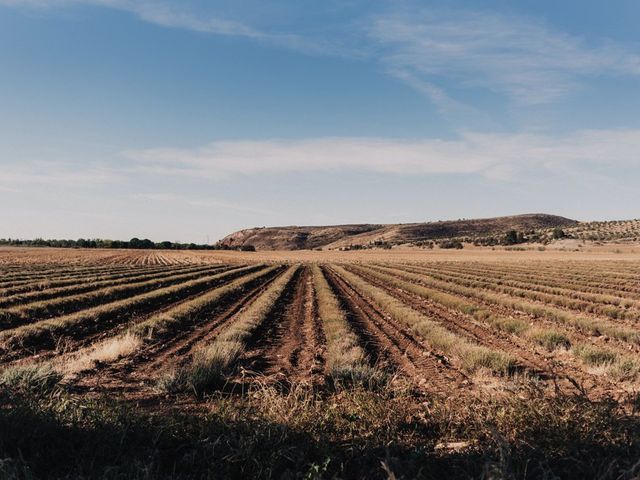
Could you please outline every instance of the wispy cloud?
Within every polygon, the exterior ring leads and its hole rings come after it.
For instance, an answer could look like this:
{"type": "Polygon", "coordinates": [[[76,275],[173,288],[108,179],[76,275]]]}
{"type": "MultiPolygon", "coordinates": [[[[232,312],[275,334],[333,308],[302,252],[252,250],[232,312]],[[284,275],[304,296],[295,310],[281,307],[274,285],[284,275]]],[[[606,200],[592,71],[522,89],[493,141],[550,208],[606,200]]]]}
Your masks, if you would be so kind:
{"type": "Polygon", "coordinates": [[[37,8],[41,9],[66,7],[76,5],[91,5],[111,8],[130,12],[147,22],[170,28],[180,28],[205,33],[259,38],[265,36],[262,33],[242,23],[212,16],[204,16],[194,13],[183,7],[179,7],[180,3],[172,3],[164,1],[144,0],[0,0],[0,5],[16,7],[37,8]]]}
{"type": "Polygon", "coordinates": [[[308,54],[319,54],[361,56],[358,52],[327,38],[311,38],[289,32],[275,32],[256,28],[243,22],[229,19],[216,15],[195,10],[186,3],[173,0],[0,0],[0,6],[45,9],[52,9],[80,5],[85,5],[109,8],[129,13],[146,22],[163,27],[179,29],[205,34],[240,37],[266,44],[298,51],[308,54]]]}
{"type": "Polygon", "coordinates": [[[578,90],[588,78],[604,75],[640,76],[640,56],[634,48],[609,41],[592,41],[563,32],[536,18],[460,9],[448,10],[415,7],[402,10],[393,2],[385,14],[372,16],[364,12],[358,21],[333,27],[330,32],[300,33],[294,24],[275,32],[267,27],[258,28],[243,22],[196,9],[187,2],[172,0],[0,0],[0,6],[36,8],[53,8],[84,4],[116,9],[131,13],[146,22],[161,26],[209,34],[241,37],[258,42],[311,54],[355,57],[380,63],[389,74],[403,81],[423,94],[443,112],[463,118],[467,112],[478,117],[478,111],[456,98],[451,89],[484,89],[506,97],[517,104],[526,105],[547,103],[578,90]]]}
{"type": "Polygon", "coordinates": [[[96,186],[121,182],[125,176],[121,173],[107,167],[91,165],[85,167],[55,162],[39,161],[41,162],[25,162],[18,165],[14,164],[8,164],[2,165],[2,175],[0,175],[0,190],[20,192],[20,188],[27,186],[47,186],[81,188],[91,188],[96,186]]]}
{"type": "MultiPolygon", "coordinates": [[[[11,192],[47,187],[82,189],[104,186],[133,189],[143,178],[146,183],[150,178],[169,177],[179,185],[188,186],[191,179],[221,180],[240,175],[300,173],[357,173],[368,172],[398,175],[472,175],[500,182],[529,182],[539,180],[540,175],[575,179],[582,175],[588,183],[594,184],[619,177],[619,172],[638,169],[637,153],[640,149],[640,129],[622,130],[586,130],[563,136],[520,134],[495,134],[466,132],[453,139],[426,139],[406,140],[385,138],[330,137],[301,139],[247,140],[217,141],[197,148],[157,148],[123,151],[119,155],[128,162],[72,164],[48,161],[3,164],[0,179],[0,191],[11,192]]],[[[272,213],[253,206],[205,196],[185,196],[172,193],[137,193],[150,201],[178,202],[191,207],[219,207],[254,213],[272,213]]]]}
{"type": "Polygon", "coordinates": [[[231,210],[242,213],[265,215],[270,215],[275,213],[269,210],[214,198],[204,197],[192,197],[163,192],[157,192],[153,193],[137,193],[132,195],[133,198],[146,200],[154,202],[168,203],[173,204],[179,203],[188,207],[199,207],[209,209],[216,208],[218,209],[231,210]]]}
{"type": "MultiPolygon", "coordinates": [[[[640,55],[620,45],[609,42],[591,46],[583,39],[556,30],[541,22],[525,17],[460,10],[422,10],[374,17],[368,28],[368,35],[378,46],[381,60],[391,74],[405,80],[421,79],[431,84],[437,79],[445,79],[459,88],[483,88],[502,94],[521,104],[533,104],[549,102],[578,88],[583,77],[604,74],[640,75],[640,55]]],[[[427,92],[428,96],[434,100],[433,92],[427,92]]]]}
{"type": "Polygon", "coordinates": [[[337,137],[295,140],[243,141],[221,141],[193,149],[160,148],[122,152],[126,158],[133,161],[137,167],[149,173],[191,176],[216,179],[235,174],[249,174],[295,172],[365,171],[409,175],[458,174],[475,174],[498,180],[515,179],[520,171],[536,169],[558,174],[580,165],[631,166],[637,165],[637,152],[640,148],[640,130],[601,130],[579,132],[563,137],[523,134],[489,134],[468,132],[453,140],[433,139],[411,141],[375,138],[347,138],[337,137]]]}

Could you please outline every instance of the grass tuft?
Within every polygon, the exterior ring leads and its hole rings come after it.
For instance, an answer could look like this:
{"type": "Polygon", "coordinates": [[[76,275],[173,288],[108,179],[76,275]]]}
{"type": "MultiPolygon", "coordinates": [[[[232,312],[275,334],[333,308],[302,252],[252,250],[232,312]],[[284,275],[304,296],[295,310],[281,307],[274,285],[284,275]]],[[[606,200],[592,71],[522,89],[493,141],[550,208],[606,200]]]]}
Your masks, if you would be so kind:
{"type": "Polygon", "coordinates": [[[319,317],[322,322],[327,344],[325,359],[328,378],[335,387],[342,388],[350,388],[359,386],[376,390],[388,382],[388,375],[377,368],[369,366],[367,356],[359,343],[359,339],[349,325],[347,318],[325,277],[320,267],[316,265],[312,270],[319,317]]]}
{"type": "MultiPolygon", "coordinates": [[[[397,320],[419,335],[434,348],[441,351],[446,355],[456,357],[461,367],[468,372],[473,372],[486,367],[495,374],[506,375],[515,372],[516,360],[508,353],[491,349],[468,340],[452,332],[440,324],[432,320],[425,315],[405,304],[383,290],[369,283],[361,277],[342,267],[337,266],[333,268],[353,286],[397,320]]],[[[359,272],[363,270],[351,267],[359,272]]]]}
{"type": "Polygon", "coordinates": [[[19,391],[44,393],[50,391],[57,386],[62,379],[62,375],[48,364],[29,364],[27,365],[21,365],[10,367],[4,370],[0,376],[0,385],[12,391],[19,391]]]}
{"type": "Polygon", "coordinates": [[[211,342],[195,352],[190,362],[177,371],[170,374],[171,378],[163,380],[157,385],[159,389],[164,386],[178,391],[193,391],[197,396],[206,391],[219,386],[224,380],[225,375],[231,371],[243,353],[252,335],[267,317],[276,302],[291,282],[300,267],[292,266],[271,284],[264,293],[244,310],[238,313],[232,323],[211,342]]]}
{"type": "Polygon", "coordinates": [[[346,389],[361,388],[371,391],[379,391],[385,388],[389,385],[391,376],[386,372],[380,369],[364,364],[357,365],[351,364],[349,365],[337,366],[330,370],[328,374],[334,389],[346,389]]]}
{"type": "Polygon", "coordinates": [[[555,330],[549,329],[532,329],[528,335],[532,340],[541,345],[549,351],[553,351],[559,349],[568,349],[571,345],[569,338],[564,334],[555,330]]]}
{"type": "Polygon", "coordinates": [[[595,366],[611,365],[617,360],[618,356],[617,352],[590,345],[582,344],[577,346],[573,350],[575,355],[581,359],[586,365],[595,366]]]}
{"type": "Polygon", "coordinates": [[[636,378],[640,372],[640,364],[636,358],[630,357],[608,349],[585,344],[574,346],[574,354],[581,359],[583,363],[589,366],[594,367],[604,373],[616,380],[631,380],[636,378]]]}

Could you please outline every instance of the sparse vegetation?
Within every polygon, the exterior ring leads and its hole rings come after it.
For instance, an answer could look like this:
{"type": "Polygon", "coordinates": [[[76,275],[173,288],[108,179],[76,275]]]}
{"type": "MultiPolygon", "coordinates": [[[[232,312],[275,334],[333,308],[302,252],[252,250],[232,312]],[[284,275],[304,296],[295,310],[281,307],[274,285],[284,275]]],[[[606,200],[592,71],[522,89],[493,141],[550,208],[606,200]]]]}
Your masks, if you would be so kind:
{"type": "Polygon", "coordinates": [[[161,386],[175,390],[188,389],[198,393],[219,385],[224,381],[224,376],[235,364],[240,355],[244,352],[247,343],[256,330],[266,318],[276,301],[281,295],[296,273],[299,267],[292,266],[268,288],[260,297],[244,310],[240,312],[228,328],[224,330],[210,343],[197,350],[187,366],[175,372],[169,372],[169,380],[161,379],[161,386]]]}
{"type": "Polygon", "coordinates": [[[329,285],[326,280],[320,267],[313,266],[313,279],[318,306],[318,314],[322,322],[327,344],[327,349],[325,357],[326,370],[335,385],[347,385],[376,386],[384,382],[384,374],[377,369],[370,366],[367,360],[366,354],[359,344],[358,336],[351,330],[347,319],[329,285]]]}
{"type": "MultiPolygon", "coordinates": [[[[251,252],[118,252],[39,249],[28,255],[0,256],[0,341],[0,478],[191,478],[195,477],[308,478],[568,478],[629,479],[636,475],[640,433],[635,392],[640,371],[636,352],[640,335],[640,268],[625,255],[603,259],[543,260],[551,252],[507,253],[500,240],[495,254],[506,261],[442,261],[437,256],[466,258],[473,246],[461,252],[412,248],[411,254],[373,242],[361,252],[302,251],[295,254],[310,262],[295,262],[279,253],[251,252]],[[13,312],[30,312],[15,320],[25,324],[11,325],[13,312]]],[[[572,226],[562,226],[566,241],[574,241],[572,226]]],[[[516,239],[532,237],[529,230],[516,230],[516,239]]],[[[470,246],[474,236],[460,236],[458,240],[470,246]]]]}
{"type": "Polygon", "coordinates": [[[351,284],[370,298],[398,321],[404,323],[414,332],[418,334],[434,348],[458,358],[461,366],[468,371],[473,371],[482,368],[487,368],[499,374],[505,374],[509,372],[516,362],[507,354],[476,345],[454,334],[415,310],[407,306],[382,290],[372,285],[341,267],[335,267],[341,275],[351,284]]]}
{"type": "Polygon", "coordinates": [[[637,471],[636,460],[640,454],[640,422],[612,399],[596,401],[569,395],[543,396],[533,388],[507,398],[472,399],[435,397],[416,399],[410,392],[399,390],[370,391],[360,390],[341,391],[325,396],[299,389],[284,393],[269,387],[256,387],[241,397],[213,397],[206,402],[207,413],[182,412],[172,409],[157,413],[141,410],[106,398],[79,402],[70,395],[11,396],[0,392],[0,475],[4,478],[145,478],[168,479],[205,478],[358,478],[387,479],[391,475],[407,478],[495,478],[535,479],[548,477],[608,480],[633,478],[637,471]]]}
{"type": "Polygon", "coordinates": [[[43,345],[54,346],[55,335],[76,335],[82,332],[82,327],[88,325],[90,329],[100,330],[107,318],[113,321],[125,315],[130,315],[137,310],[141,310],[159,301],[167,301],[180,296],[203,291],[208,288],[246,272],[256,270],[255,265],[232,270],[219,274],[198,278],[179,284],[162,288],[114,302],[80,311],[76,313],[21,326],[13,329],[0,331],[0,345],[9,350],[15,347],[26,346],[39,343],[43,345]]]}
{"type": "Polygon", "coordinates": [[[60,381],[63,376],[49,365],[45,364],[35,364],[19,365],[9,367],[3,370],[0,375],[0,387],[3,387],[12,392],[31,392],[42,393],[52,390],[60,381]]]}

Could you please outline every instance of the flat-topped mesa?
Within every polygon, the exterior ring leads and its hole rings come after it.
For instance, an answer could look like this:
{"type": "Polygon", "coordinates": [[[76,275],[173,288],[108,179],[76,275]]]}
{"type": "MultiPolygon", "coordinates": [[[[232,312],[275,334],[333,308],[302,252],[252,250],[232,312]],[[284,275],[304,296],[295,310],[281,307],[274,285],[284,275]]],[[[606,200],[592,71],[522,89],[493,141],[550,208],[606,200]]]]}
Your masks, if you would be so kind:
{"type": "Polygon", "coordinates": [[[559,216],[544,214],[524,214],[526,215],[509,216],[481,219],[472,219],[400,224],[358,224],[327,226],[294,226],[251,228],[232,233],[221,240],[218,245],[231,248],[239,248],[251,246],[258,250],[296,250],[321,248],[326,249],[335,249],[355,245],[365,245],[380,242],[399,244],[458,237],[471,237],[501,234],[511,230],[522,231],[549,229],[574,226],[580,222],[559,216]]]}

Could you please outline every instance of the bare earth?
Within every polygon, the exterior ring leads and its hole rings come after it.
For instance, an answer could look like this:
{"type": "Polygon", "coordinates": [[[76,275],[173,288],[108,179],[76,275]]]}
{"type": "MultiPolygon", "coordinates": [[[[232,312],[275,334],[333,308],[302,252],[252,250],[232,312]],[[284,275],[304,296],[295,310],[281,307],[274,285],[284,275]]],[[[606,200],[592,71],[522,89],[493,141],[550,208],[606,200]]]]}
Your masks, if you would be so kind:
{"type": "Polygon", "coordinates": [[[595,396],[635,390],[637,385],[640,326],[640,248],[634,245],[583,246],[574,251],[568,243],[543,250],[510,251],[505,249],[469,248],[461,251],[405,249],[334,252],[128,251],[1,248],[0,253],[0,360],[5,367],[46,361],[65,372],[65,382],[84,392],[110,391],[153,403],[163,401],[155,381],[191,363],[197,351],[211,345],[222,332],[232,328],[290,267],[296,270],[284,289],[272,300],[228,377],[229,385],[260,380],[324,385],[331,374],[326,368],[327,332],[317,310],[311,265],[317,263],[370,365],[422,390],[441,393],[503,391],[522,380],[533,378],[548,388],[587,389],[595,396]],[[509,368],[471,360],[471,354],[447,345],[415,326],[425,319],[469,345],[470,351],[495,352],[508,360],[509,368]],[[132,346],[122,340],[139,326],[185,307],[194,309],[165,335],[133,337],[132,346]],[[207,303],[202,298],[235,282],[241,285],[207,303]],[[606,352],[603,361],[584,351],[606,352]],[[551,332],[556,340],[545,341],[551,332]]]}

